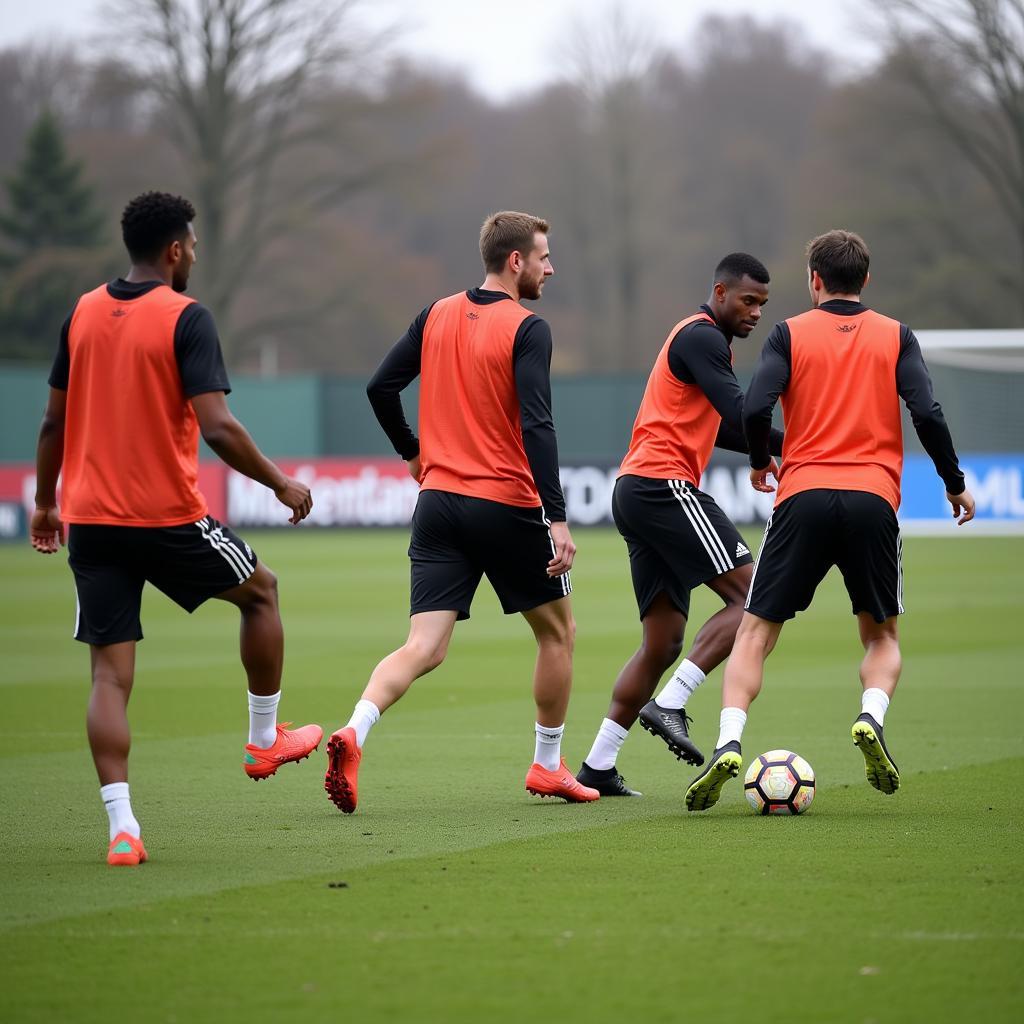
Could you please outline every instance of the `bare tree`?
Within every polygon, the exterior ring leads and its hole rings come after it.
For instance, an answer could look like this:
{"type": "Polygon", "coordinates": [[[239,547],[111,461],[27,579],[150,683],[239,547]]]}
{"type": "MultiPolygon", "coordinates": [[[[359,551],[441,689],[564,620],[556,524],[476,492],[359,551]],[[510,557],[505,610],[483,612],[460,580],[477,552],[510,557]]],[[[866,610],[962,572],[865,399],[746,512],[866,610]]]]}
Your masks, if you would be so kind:
{"type": "Polygon", "coordinates": [[[346,127],[376,103],[367,90],[349,88],[364,58],[379,54],[384,38],[359,32],[352,16],[358,0],[117,0],[113,5],[161,102],[157,123],[177,149],[201,216],[201,276],[204,291],[226,333],[240,293],[266,259],[275,234],[334,207],[361,190],[380,183],[409,162],[406,156],[375,160],[345,146],[346,127]],[[346,90],[345,99],[332,102],[330,97],[346,90]],[[287,168],[287,187],[279,181],[287,168]]]}
{"type": "Polygon", "coordinates": [[[1018,290],[1024,282],[1024,0],[873,0],[887,23],[900,55],[898,63],[942,130],[986,181],[1014,229],[1019,247],[1020,262],[1015,273],[1003,274],[1004,283],[1018,290]]]}
{"type": "Polygon", "coordinates": [[[628,346],[624,343],[635,333],[643,275],[643,225],[647,219],[645,207],[651,206],[652,146],[650,87],[654,71],[665,56],[648,26],[631,15],[622,3],[610,2],[598,18],[591,12],[576,22],[567,51],[569,78],[582,97],[584,116],[582,143],[590,150],[591,163],[576,176],[576,188],[584,192],[587,177],[595,178],[597,202],[589,211],[578,207],[572,220],[578,240],[591,252],[593,223],[601,223],[600,234],[606,241],[603,252],[596,253],[607,265],[607,274],[590,274],[591,310],[600,321],[593,326],[600,342],[601,362],[606,369],[621,368],[628,346]]]}

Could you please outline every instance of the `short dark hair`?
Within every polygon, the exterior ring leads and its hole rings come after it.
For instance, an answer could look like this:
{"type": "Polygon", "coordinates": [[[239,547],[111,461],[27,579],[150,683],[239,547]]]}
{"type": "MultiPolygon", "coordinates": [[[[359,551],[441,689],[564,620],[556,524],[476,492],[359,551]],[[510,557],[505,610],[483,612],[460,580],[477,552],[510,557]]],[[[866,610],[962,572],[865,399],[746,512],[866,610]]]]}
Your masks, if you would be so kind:
{"type": "Polygon", "coordinates": [[[500,273],[512,252],[517,251],[527,257],[535,247],[535,234],[539,232],[546,235],[550,229],[549,223],[541,217],[515,211],[501,211],[490,215],[482,225],[480,237],[480,251],[486,272],[500,273]]]}
{"type": "Polygon", "coordinates": [[[859,235],[846,230],[834,229],[811,240],[807,246],[808,267],[819,274],[828,293],[843,295],[861,294],[869,271],[870,257],[867,245],[859,235]]]}
{"type": "Polygon", "coordinates": [[[760,284],[767,284],[771,281],[769,274],[763,263],[751,255],[740,252],[735,252],[724,256],[715,269],[713,283],[735,284],[747,276],[760,284]]]}
{"type": "Polygon", "coordinates": [[[188,236],[189,225],[195,218],[196,212],[191,202],[183,197],[155,191],[150,191],[133,198],[124,209],[121,220],[123,241],[133,261],[156,260],[166,247],[175,241],[184,241],[188,236]]]}

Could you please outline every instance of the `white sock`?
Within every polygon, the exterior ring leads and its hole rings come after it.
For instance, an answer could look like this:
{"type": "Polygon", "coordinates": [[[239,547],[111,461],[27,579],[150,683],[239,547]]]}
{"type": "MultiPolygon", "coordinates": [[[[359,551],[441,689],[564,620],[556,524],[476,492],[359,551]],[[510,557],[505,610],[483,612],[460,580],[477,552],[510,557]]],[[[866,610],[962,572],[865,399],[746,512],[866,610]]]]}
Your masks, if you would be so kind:
{"type": "Polygon", "coordinates": [[[720,717],[720,734],[715,749],[719,749],[726,744],[733,741],[739,742],[747,719],[747,712],[735,707],[727,707],[722,709],[720,717]]]}
{"type": "Polygon", "coordinates": [[[656,705],[664,709],[683,709],[695,690],[706,678],[705,673],[695,664],[689,660],[684,658],[677,667],[672,676],[655,698],[656,705]]]}
{"type": "Polygon", "coordinates": [[[889,696],[879,688],[872,687],[864,690],[862,697],[862,713],[870,714],[881,727],[884,723],[884,717],[890,702],[889,696]]]}
{"type": "Polygon", "coordinates": [[[129,794],[129,786],[127,782],[121,782],[101,786],[100,794],[108,814],[109,822],[109,837],[112,841],[118,833],[126,832],[136,838],[140,838],[141,828],[132,811],[129,794]]]}
{"type": "Polygon", "coordinates": [[[609,718],[605,718],[602,722],[590,751],[585,760],[588,766],[595,769],[609,769],[615,766],[618,753],[628,735],[628,730],[609,718]]]}
{"type": "Polygon", "coordinates": [[[547,727],[539,724],[535,724],[536,741],[534,762],[549,770],[557,770],[561,760],[560,747],[564,729],[564,724],[557,727],[547,727]]]}
{"type": "Polygon", "coordinates": [[[356,733],[356,743],[361,749],[372,726],[378,722],[381,716],[381,712],[373,702],[361,698],[356,704],[350,719],[346,726],[354,729],[356,733]]]}
{"type": "Polygon", "coordinates": [[[261,749],[272,747],[276,740],[277,712],[282,692],[278,692],[270,695],[259,695],[248,692],[249,726],[249,744],[261,749]]]}

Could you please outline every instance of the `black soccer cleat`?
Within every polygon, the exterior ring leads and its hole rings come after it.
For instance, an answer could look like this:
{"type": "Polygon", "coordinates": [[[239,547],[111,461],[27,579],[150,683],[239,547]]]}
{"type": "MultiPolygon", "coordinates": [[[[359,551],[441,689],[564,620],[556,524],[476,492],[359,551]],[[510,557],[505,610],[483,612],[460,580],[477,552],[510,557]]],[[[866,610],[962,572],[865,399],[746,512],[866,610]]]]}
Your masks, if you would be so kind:
{"type": "Polygon", "coordinates": [[[686,793],[685,801],[688,811],[700,811],[708,809],[718,802],[722,788],[729,779],[737,776],[742,768],[742,757],[741,746],[738,741],[731,741],[720,748],[714,751],[708,767],[694,779],[686,793]]]}
{"type": "Polygon", "coordinates": [[[862,713],[855,722],[852,728],[853,741],[864,757],[867,780],[872,787],[887,795],[894,794],[900,785],[900,774],[897,766],[891,757],[884,742],[883,728],[869,713],[862,713]]]}
{"type": "Polygon", "coordinates": [[[684,709],[666,709],[659,706],[655,700],[651,700],[640,710],[639,721],[643,729],[663,740],[674,755],[687,763],[696,766],[704,765],[705,757],[690,739],[688,733],[688,726],[692,723],[692,719],[684,709]]]}
{"type": "Polygon", "coordinates": [[[614,766],[608,769],[594,769],[584,761],[579,771],[576,775],[577,780],[581,785],[597,790],[604,797],[641,797],[642,793],[630,789],[622,776],[614,766]]]}

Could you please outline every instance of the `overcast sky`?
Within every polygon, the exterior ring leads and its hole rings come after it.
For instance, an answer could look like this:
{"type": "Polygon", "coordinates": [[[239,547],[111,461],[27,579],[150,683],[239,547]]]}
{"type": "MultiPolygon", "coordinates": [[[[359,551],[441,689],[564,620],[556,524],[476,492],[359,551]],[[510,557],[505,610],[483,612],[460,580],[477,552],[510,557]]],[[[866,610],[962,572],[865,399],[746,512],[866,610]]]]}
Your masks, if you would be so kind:
{"type": "MultiPolygon", "coordinates": [[[[523,90],[519,83],[538,85],[559,75],[559,43],[582,21],[606,15],[610,5],[604,0],[549,0],[539,3],[495,3],[488,0],[367,0],[365,9],[374,21],[389,19],[403,26],[396,47],[424,62],[461,70],[478,88],[496,100],[523,90]],[[496,58],[494,41],[499,39],[505,55],[515,54],[514,64],[496,58]]],[[[728,0],[628,0],[623,5],[632,20],[647,23],[653,38],[670,45],[692,43],[694,26],[708,13],[736,14],[747,13],[766,23],[786,18],[798,25],[802,39],[834,53],[845,67],[867,64],[875,53],[869,33],[856,13],[868,7],[862,0],[728,0]]],[[[0,45],[55,39],[74,40],[93,35],[100,26],[100,0],[0,0],[0,45]]]]}

